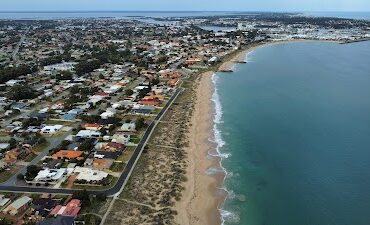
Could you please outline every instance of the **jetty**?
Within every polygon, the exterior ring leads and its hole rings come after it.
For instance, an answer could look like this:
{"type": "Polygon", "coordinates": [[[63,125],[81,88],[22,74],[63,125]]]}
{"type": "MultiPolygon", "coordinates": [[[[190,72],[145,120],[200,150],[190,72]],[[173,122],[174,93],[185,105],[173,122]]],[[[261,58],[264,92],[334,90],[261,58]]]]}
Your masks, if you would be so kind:
{"type": "Polygon", "coordinates": [[[340,44],[347,44],[359,42],[370,41],[370,38],[364,38],[360,39],[350,40],[343,41],[345,42],[340,42],[340,44]]]}

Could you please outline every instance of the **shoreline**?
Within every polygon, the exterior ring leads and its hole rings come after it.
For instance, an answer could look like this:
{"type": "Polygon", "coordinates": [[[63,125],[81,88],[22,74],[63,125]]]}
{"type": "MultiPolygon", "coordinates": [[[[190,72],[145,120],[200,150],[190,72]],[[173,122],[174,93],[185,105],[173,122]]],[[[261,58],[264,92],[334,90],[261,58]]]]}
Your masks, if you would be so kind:
{"type": "Polygon", "coordinates": [[[211,99],[214,91],[212,81],[213,71],[209,71],[199,75],[197,82],[196,92],[195,107],[194,113],[190,121],[190,127],[188,136],[189,142],[189,146],[186,150],[188,155],[188,165],[186,175],[188,179],[183,185],[184,189],[183,196],[180,201],[176,203],[175,208],[178,213],[175,219],[178,224],[191,224],[208,225],[221,224],[221,217],[219,211],[217,210],[224,200],[224,194],[218,192],[217,187],[221,184],[220,180],[223,180],[224,174],[218,174],[212,177],[206,173],[208,169],[219,165],[218,157],[209,157],[209,150],[214,149],[214,144],[210,140],[212,137],[214,108],[211,99]]]}
{"type": "Polygon", "coordinates": [[[247,63],[247,54],[258,48],[270,45],[295,42],[307,42],[316,40],[287,40],[285,41],[270,41],[253,44],[231,54],[235,54],[221,63],[218,67],[203,73],[199,75],[195,89],[195,106],[194,113],[189,121],[190,125],[188,136],[189,143],[189,147],[186,148],[188,164],[186,171],[187,181],[182,185],[185,189],[182,193],[183,195],[180,201],[177,202],[173,208],[179,213],[175,218],[176,224],[197,225],[208,225],[223,224],[224,217],[221,215],[223,205],[227,197],[227,190],[223,187],[227,173],[222,166],[222,158],[217,151],[219,145],[214,141],[210,141],[215,139],[215,130],[217,125],[216,110],[216,103],[213,98],[215,91],[213,76],[219,72],[233,72],[236,64],[247,63]],[[211,152],[216,154],[210,155],[211,152]]]}

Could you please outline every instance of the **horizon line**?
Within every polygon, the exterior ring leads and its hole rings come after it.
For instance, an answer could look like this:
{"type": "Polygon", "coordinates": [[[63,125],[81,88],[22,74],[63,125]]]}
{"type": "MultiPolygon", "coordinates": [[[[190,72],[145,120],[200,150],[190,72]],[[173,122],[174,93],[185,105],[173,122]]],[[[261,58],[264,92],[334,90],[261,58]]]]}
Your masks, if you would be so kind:
{"type": "Polygon", "coordinates": [[[315,10],[311,11],[301,10],[289,10],[285,11],[279,10],[273,11],[275,10],[246,10],[248,11],[240,10],[185,10],[32,10],[28,11],[24,10],[8,10],[4,11],[0,11],[0,13],[79,13],[102,12],[116,12],[135,13],[139,12],[144,13],[166,13],[173,12],[178,13],[201,12],[226,12],[249,13],[254,12],[263,13],[293,13],[316,12],[324,12],[328,13],[333,12],[343,12],[354,13],[352,12],[361,13],[370,13],[370,11],[362,11],[358,10],[348,11],[341,10],[335,11],[327,10],[319,11],[315,10]]]}

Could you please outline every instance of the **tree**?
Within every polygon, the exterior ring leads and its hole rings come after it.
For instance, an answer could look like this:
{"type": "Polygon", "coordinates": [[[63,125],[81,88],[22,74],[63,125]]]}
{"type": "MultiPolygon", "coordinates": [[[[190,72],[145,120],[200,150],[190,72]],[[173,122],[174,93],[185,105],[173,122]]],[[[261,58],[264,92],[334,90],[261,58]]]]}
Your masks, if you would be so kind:
{"type": "Polygon", "coordinates": [[[17,141],[13,138],[11,138],[8,143],[10,144],[10,147],[11,149],[16,147],[17,143],[17,141]]]}
{"type": "Polygon", "coordinates": [[[37,95],[37,94],[30,86],[26,85],[16,85],[12,87],[8,93],[8,97],[13,100],[20,101],[18,100],[28,99],[32,99],[38,96],[37,95]]]}
{"type": "Polygon", "coordinates": [[[136,120],[135,123],[136,130],[140,130],[142,128],[146,126],[144,118],[140,118],[136,120]]]}
{"type": "Polygon", "coordinates": [[[24,175],[22,174],[18,174],[17,177],[18,180],[23,180],[24,179],[24,175]]]}
{"type": "Polygon", "coordinates": [[[37,175],[41,169],[42,168],[36,165],[29,165],[31,166],[27,166],[27,170],[25,175],[25,179],[28,180],[33,180],[37,175]]]}
{"type": "Polygon", "coordinates": [[[56,75],[56,79],[59,80],[70,80],[72,79],[72,75],[74,75],[69,71],[62,71],[56,75]]]}
{"type": "Polygon", "coordinates": [[[94,145],[94,140],[90,139],[88,139],[81,143],[80,147],[79,145],[79,150],[82,151],[91,151],[93,149],[94,145]]]}
{"type": "Polygon", "coordinates": [[[153,85],[157,85],[161,82],[160,81],[157,76],[156,78],[152,79],[151,84],[153,85]]]}
{"type": "Polygon", "coordinates": [[[126,96],[130,96],[134,94],[133,90],[131,89],[127,89],[126,88],[125,93],[126,96]]]}
{"type": "Polygon", "coordinates": [[[72,198],[81,200],[82,205],[83,207],[85,206],[89,206],[91,202],[90,199],[90,197],[87,191],[87,190],[83,189],[85,190],[77,190],[73,192],[72,198]]]}

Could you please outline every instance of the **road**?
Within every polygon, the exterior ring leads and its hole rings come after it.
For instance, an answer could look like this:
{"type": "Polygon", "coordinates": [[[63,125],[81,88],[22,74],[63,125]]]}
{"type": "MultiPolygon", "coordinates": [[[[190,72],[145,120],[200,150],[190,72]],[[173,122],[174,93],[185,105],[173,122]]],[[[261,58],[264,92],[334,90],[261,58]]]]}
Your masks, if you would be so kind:
{"type": "MultiPolygon", "coordinates": [[[[108,196],[117,194],[122,190],[124,186],[127,182],[142,152],[154,129],[173,102],[177,97],[183,90],[183,88],[178,88],[172,96],[164,107],[148,127],[143,136],[141,140],[135,149],[132,156],[128,162],[124,170],[118,180],[116,184],[111,188],[104,190],[87,190],[91,194],[104,194],[108,196]]],[[[0,185],[0,191],[18,192],[25,193],[41,193],[64,194],[71,194],[77,189],[48,188],[44,187],[39,187],[29,186],[25,187],[13,185],[15,175],[8,181],[0,185]]],[[[34,159],[32,163],[37,162],[44,156],[41,156],[34,159]]],[[[48,152],[44,151],[43,154],[48,152]]]]}
{"type": "Polygon", "coordinates": [[[18,42],[12,54],[12,58],[15,62],[16,58],[16,57],[20,47],[24,41],[26,36],[26,33],[29,31],[27,30],[21,37],[20,41],[18,42]]]}

